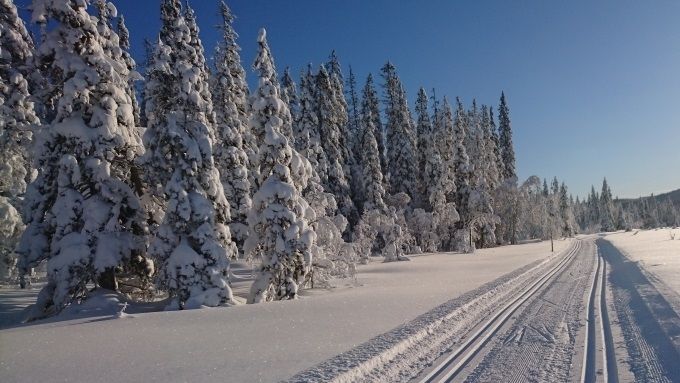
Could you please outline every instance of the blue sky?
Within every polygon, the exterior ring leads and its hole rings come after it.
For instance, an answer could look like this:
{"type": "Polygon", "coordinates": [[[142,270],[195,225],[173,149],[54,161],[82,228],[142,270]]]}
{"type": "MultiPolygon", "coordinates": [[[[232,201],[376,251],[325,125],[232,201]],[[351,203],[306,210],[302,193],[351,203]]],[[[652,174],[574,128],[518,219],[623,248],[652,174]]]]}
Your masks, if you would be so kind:
{"type": "MultiPolygon", "coordinates": [[[[244,62],[248,69],[255,55],[257,30],[261,27],[267,27],[269,40],[279,71],[289,65],[296,73],[309,62],[317,64],[325,60],[332,49],[336,49],[344,68],[351,64],[361,84],[369,72],[375,73],[388,59],[395,63],[413,104],[418,87],[437,88],[437,95],[460,96],[468,104],[474,96],[480,103],[497,105],[501,90],[505,91],[510,104],[519,175],[523,179],[533,174],[549,178],[555,175],[565,181],[575,195],[584,195],[606,175],[616,196],[633,197],[680,188],[680,21],[680,1],[500,1],[296,0],[292,1],[234,0],[228,3],[238,18],[235,25],[240,37],[244,62]]],[[[158,0],[113,0],[120,12],[124,14],[133,40],[133,53],[141,63],[143,38],[155,38],[159,28],[158,0]]],[[[193,0],[204,43],[210,55],[219,35],[213,27],[218,21],[216,0],[193,0]]],[[[19,7],[25,7],[27,0],[17,0],[19,7]]]]}

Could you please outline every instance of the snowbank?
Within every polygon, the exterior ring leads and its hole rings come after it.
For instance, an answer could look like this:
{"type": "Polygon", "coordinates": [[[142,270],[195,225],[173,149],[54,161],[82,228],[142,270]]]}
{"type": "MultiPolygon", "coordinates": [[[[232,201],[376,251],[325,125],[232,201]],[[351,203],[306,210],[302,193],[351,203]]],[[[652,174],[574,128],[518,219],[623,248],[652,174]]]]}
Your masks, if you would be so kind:
{"type": "MultiPolygon", "coordinates": [[[[118,381],[208,381],[261,382],[280,381],[405,323],[436,306],[527,264],[546,257],[549,253],[549,242],[537,243],[481,250],[473,254],[442,253],[412,257],[412,262],[382,263],[376,262],[360,268],[356,282],[348,282],[328,293],[315,291],[295,301],[291,301],[177,312],[142,313],[114,320],[116,315],[0,330],[0,382],[66,381],[85,382],[109,381],[115,376],[118,381]]],[[[556,241],[556,252],[565,249],[570,241],[556,241]]]]}

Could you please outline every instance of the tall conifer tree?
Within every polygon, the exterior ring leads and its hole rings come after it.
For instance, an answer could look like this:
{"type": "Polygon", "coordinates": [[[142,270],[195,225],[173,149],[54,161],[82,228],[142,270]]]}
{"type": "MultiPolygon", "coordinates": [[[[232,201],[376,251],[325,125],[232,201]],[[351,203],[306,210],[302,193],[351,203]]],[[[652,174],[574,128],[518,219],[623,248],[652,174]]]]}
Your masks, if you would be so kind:
{"type": "Polygon", "coordinates": [[[405,92],[394,66],[389,62],[383,66],[382,71],[385,84],[385,112],[387,120],[386,127],[386,138],[388,170],[390,187],[390,193],[395,194],[401,192],[408,194],[412,198],[417,195],[417,186],[416,175],[417,163],[414,131],[405,92]]]}
{"type": "Polygon", "coordinates": [[[259,81],[257,90],[251,97],[251,125],[260,145],[259,153],[261,183],[253,198],[253,206],[249,218],[251,233],[247,243],[247,248],[259,254],[262,261],[248,298],[248,303],[256,303],[265,301],[296,298],[300,285],[311,268],[314,233],[308,225],[308,206],[301,196],[291,177],[294,151],[283,134],[282,124],[290,121],[288,108],[281,100],[281,89],[275,81],[276,73],[266,37],[266,32],[262,28],[258,38],[259,50],[253,66],[258,73],[259,81]]]}
{"type": "Polygon", "coordinates": [[[166,207],[162,222],[156,232],[149,251],[160,263],[160,283],[170,293],[175,308],[187,308],[228,304],[234,300],[228,283],[229,259],[236,255],[236,247],[231,240],[229,203],[225,198],[219,172],[214,162],[213,151],[215,139],[215,119],[209,87],[207,68],[192,10],[188,8],[182,13],[178,0],[164,0],[161,4],[162,17],[161,40],[157,46],[147,85],[147,117],[149,125],[145,134],[147,149],[144,162],[159,173],[150,182],[161,187],[166,207]]]}
{"type": "Polygon", "coordinates": [[[321,66],[316,77],[316,99],[317,115],[319,126],[319,134],[328,164],[327,172],[322,177],[321,181],[327,191],[335,195],[340,212],[352,223],[356,223],[358,216],[353,202],[351,198],[351,192],[349,180],[347,176],[349,169],[346,165],[348,162],[349,154],[347,150],[343,127],[346,126],[346,119],[342,119],[342,112],[338,112],[337,94],[334,90],[333,82],[324,66],[321,66]]]}
{"type": "Polygon", "coordinates": [[[25,273],[43,261],[47,261],[48,282],[39,295],[34,314],[40,316],[57,312],[73,301],[88,296],[90,282],[111,290],[117,289],[116,269],[132,267],[143,253],[144,218],[140,202],[130,186],[130,164],[140,146],[135,130],[131,99],[127,91],[129,75],[116,33],[109,28],[110,22],[88,14],[88,1],[60,3],[36,0],[33,4],[33,20],[55,26],[47,32],[38,55],[38,67],[50,75],[46,81],[58,97],[54,117],[39,133],[35,163],[39,174],[28,188],[25,199],[25,220],[27,227],[17,251],[21,256],[19,267],[25,273]]]}
{"type": "Polygon", "coordinates": [[[499,144],[503,166],[501,174],[505,180],[512,179],[516,179],[515,161],[515,157],[509,111],[504,93],[503,91],[500,98],[499,113],[499,144]]]}
{"type": "Polygon", "coordinates": [[[229,202],[231,221],[229,225],[240,255],[244,255],[243,246],[248,234],[247,215],[252,205],[251,194],[251,186],[249,172],[250,163],[249,158],[244,149],[244,137],[248,137],[250,130],[243,118],[239,105],[239,81],[238,76],[233,76],[234,60],[231,44],[235,43],[231,26],[232,18],[229,10],[223,2],[219,10],[222,17],[222,38],[215,51],[215,68],[211,83],[211,90],[216,119],[216,141],[214,147],[214,158],[220,174],[225,196],[229,202]]]}

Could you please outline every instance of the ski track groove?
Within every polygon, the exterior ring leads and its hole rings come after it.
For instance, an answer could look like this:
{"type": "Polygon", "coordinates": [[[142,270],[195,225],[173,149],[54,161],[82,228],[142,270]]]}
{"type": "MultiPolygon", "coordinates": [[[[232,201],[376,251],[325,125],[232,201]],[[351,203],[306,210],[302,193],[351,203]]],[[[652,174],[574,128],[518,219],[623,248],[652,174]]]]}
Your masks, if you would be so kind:
{"type": "Polygon", "coordinates": [[[588,312],[588,320],[586,324],[586,339],[584,347],[584,354],[582,368],[581,382],[594,382],[600,379],[606,383],[618,381],[616,361],[613,351],[613,342],[607,309],[606,295],[607,279],[607,264],[598,247],[597,252],[597,266],[596,273],[589,299],[588,312]]]}
{"type": "Polygon", "coordinates": [[[500,305],[513,299],[535,280],[553,268],[553,264],[560,262],[562,256],[574,250],[578,242],[574,242],[571,246],[558,255],[529,264],[447,302],[403,325],[376,337],[363,344],[296,375],[287,382],[322,382],[406,381],[415,377],[435,359],[448,352],[470,331],[491,314],[500,305]]]}
{"type": "Polygon", "coordinates": [[[511,333],[521,326],[536,329],[533,333],[526,335],[524,343],[504,345],[500,341],[493,344],[488,352],[465,380],[467,382],[497,382],[501,381],[520,382],[553,382],[574,380],[570,372],[575,346],[575,332],[582,324],[579,315],[584,304],[582,297],[590,285],[590,278],[581,278],[576,276],[593,274],[594,258],[584,255],[592,253],[593,243],[583,242],[584,246],[577,253],[571,263],[542,288],[537,296],[527,302],[513,324],[507,329],[507,333],[511,333]],[[552,340],[539,333],[552,333],[552,340]],[[543,302],[554,303],[548,305],[543,302]]]}
{"type": "MultiPolygon", "coordinates": [[[[551,267],[520,293],[511,298],[496,315],[481,322],[476,333],[468,337],[464,344],[438,364],[436,368],[421,378],[420,382],[443,381],[450,381],[455,379],[456,375],[465,369],[468,364],[479,352],[485,348],[490,341],[499,339],[497,332],[503,328],[508,321],[512,321],[515,312],[521,308],[526,302],[535,299],[546,285],[552,282],[554,277],[570,265],[573,261],[581,246],[580,240],[568,252],[566,256],[562,257],[557,264],[551,267]]],[[[539,294],[538,302],[542,304],[539,294]]]]}
{"type": "Polygon", "coordinates": [[[585,337],[583,358],[581,368],[581,382],[593,382],[596,380],[597,368],[597,337],[595,324],[596,320],[595,308],[597,301],[597,289],[600,277],[602,259],[597,253],[597,263],[593,279],[592,285],[589,290],[589,295],[586,308],[585,337]]]}

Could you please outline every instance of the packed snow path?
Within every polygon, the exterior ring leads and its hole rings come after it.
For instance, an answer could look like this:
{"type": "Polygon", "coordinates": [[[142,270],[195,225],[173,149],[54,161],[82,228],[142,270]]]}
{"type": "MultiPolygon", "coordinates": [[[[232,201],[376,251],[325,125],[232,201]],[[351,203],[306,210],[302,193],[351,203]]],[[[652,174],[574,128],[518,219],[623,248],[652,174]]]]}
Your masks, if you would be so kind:
{"type": "Polygon", "coordinates": [[[293,382],[312,381],[360,382],[369,381],[461,382],[536,381],[565,382],[570,381],[593,382],[641,381],[662,382],[680,381],[678,370],[680,334],[680,319],[651,284],[646,280],[636,264],[628,261],[609,243],[595,237],[587,237],[578,241],[569,249],[542,262],[528,266],[428,312],[410,323],[374,339],[352,350],[293,377],[293,382]]]}
{"type": "Polygon", "coordinates": [[[617,359],[623,359],[633,375],[635,381],[654,382],[680,382],[680,316],[671,306],[666,298],[641,270],[636,262],[632,262],[608,241],[600,239],[597,243],[604,258],[610,266],[609,281],[615,309],[611,315],[612,319],[616,319],[623,339],[620,340],[621,346],[616,350],[625,349],[626,355],[617,355],[617,359]]]}

